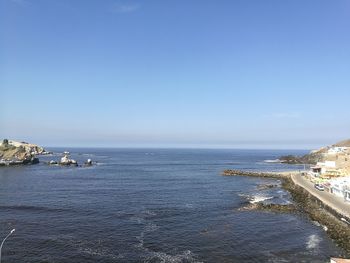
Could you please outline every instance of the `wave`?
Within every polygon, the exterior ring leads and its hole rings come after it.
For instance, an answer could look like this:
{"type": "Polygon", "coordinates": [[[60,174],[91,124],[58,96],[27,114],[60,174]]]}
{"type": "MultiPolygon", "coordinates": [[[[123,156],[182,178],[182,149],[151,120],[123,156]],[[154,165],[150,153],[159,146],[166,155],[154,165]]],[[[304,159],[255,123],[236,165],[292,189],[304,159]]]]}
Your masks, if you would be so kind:
{"type": "Polygon", "coordinates": [[[172,255],[164,252],[154,251],[150,249],[145,246],[145,237],[147,233],[153,232],[158,230],[159,226],[151,222],[144,225],[143,231],[141,231],[140,235],[135,238],[138,240],[138,244],[135,245],[135,249],[136,248],[141,250],[143,255],[142,257],[144,258],[143,262],[161,262],[165,263],[169,262],[170,263],[193,262],[199,263],[199,261],[195,260],[195,255],[189,250],[184,251],[181,253],[176,254],[172,255]]]}
{"type": "Polygon", "coordinates": [[[271,160],[264,160],[265,163],[280,163],[280,160],[278,159],[275,159],[271,160]]]}
{"type": "Polygon", "coordinates": [[[266,200],[269,200],[275,198],[274,196],[257,195],[238,194],[239,196],[243,197],[251,204],[262,202],[266,200]]]}
{"type": "Polygon", "coordinates": [[[163,252],[152,252],[151,255],[146,258],[145,262],[154,262],[156,259],[157,263],[158,261],[166,263],[167,262],[172,263],[191,262],[200,262],[195,259],[195,255],[189,250],[187,250],[175,255],[171,255],[163,252]]]}
{"type": "Polygon", "coordinates": [[[314,249],[318,248],[321,241],[320,237],[315,234],[313,234],[309,236],[307,241],[306,244],[307,249],[314,249]]]}
{"type": "Polygon", "coordinates": [[[66,242],[72,247],[76,249],[79,253],[88,254],[86,255],[92,256],[105,257],[116,260],[121,259],[125,259],[124,255],[119,253],[116,251],[109,249],[101,245],[101,240],[97,240],[96,244],[85,240],[78,240],[70,239],[65,241],[66,242]]]}
{"type": "Polygon", "coordinates": [[[275,197],[271,196],[263,196],[255,195],[257,196],[253,196],[251,197],[249,202],[252,204],[261,202],[267,200],[273,199],[275,197]]]}

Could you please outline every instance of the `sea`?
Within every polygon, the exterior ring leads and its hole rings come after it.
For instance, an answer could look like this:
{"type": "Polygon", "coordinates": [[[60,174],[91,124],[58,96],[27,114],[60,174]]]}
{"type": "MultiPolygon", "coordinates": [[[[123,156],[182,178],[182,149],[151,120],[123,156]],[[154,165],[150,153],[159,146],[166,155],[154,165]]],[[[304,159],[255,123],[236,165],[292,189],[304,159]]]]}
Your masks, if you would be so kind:
{"type": "Polygon", "coordinates": [[[323,226],[310,220],[305,214],[279,213],[243,209],[253,202],[264,202],[288,204],[293,202],[289,193],[283,190],[279,180],[238,176],[221,176],[224,169],[238,169],[256,171],[281,171],[305,169],[301,166],[282,164],[274,162],[279,156],[287,154],[303,154],[307,151],[284,150],[171,149],[125,149],[53,148],[54,155],[40,157],[40,164],[26,166],[0,167],[0,242],[12,229],[16,230],[5,242],[2,249],[2,262],[48,262],[52,263],[71,262],[219,262],[329,262],[330,257],[344,254],[328,236],[323,226]],[[51,166],[46,163],[52,160],[59,160],[63,151],[69,151],[72,158],[82,164],[88,159],[95,161],[92,167],[79,166],[73,167],[51,166]]]}

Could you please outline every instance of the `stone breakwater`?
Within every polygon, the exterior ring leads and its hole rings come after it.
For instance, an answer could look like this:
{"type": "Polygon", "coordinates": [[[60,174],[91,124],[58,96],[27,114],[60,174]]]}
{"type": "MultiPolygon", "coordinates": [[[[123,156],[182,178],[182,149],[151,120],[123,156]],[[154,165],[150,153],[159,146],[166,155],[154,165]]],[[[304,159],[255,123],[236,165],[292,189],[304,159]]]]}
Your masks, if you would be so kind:
{"type": "Polygon", "coordinates": [[[296,207],[295,205],[291,204],[286,205],[274,204],[266,204],[259,202],[257,203],[252,203],[244,207],[237,209],[240,211],[258,210],[271,212],[280,213],[286,213],[297,212],[296,207]]]}
{"type": "Polygon", "coordinates": [[[271,207],[264,205],[257,206],[257,209],[262,210],[267,210],[273,212],[279,211],[280,212],[296,212],[306,214],[310,220],[317,222],[324,227],[330,237],[334,240],[336,244],[343,248],[346,253],[346,257],[350,257],[350,226],[346,223],[340,220],[343,216],[339,214],[333,209],[325,204],[315,197],[302,187],[294,183],[290,177],[290,175],[298,172],[284,172],[280,173],[272,172],[258,172],[234,170],[225,170],[221,175],[228,176],[247,176],[269,178],[274,178],[282,181],[282,187],[290,193],[295,203],[295,206],[286,208],[271,206],[271,207]]]}
{"type": "Polygon", "coordinates": [[[228,170],[224,170],[222,174],[224,176],[248,176],[257,177],[274,178],[279,179],[284,178],[289,176],[293,173],[296,173],[294,172],[262,172],[248,171],[236,170],[230,169],[226,169],[228,170]]]}

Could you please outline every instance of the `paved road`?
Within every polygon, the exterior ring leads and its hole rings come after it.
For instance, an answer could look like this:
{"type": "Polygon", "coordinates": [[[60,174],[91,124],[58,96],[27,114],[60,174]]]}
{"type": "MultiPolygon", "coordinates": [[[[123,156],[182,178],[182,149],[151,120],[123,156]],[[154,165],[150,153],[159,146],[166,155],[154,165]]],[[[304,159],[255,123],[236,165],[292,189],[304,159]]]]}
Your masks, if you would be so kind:
{"type": "Polygon", "coordinates": [[[339,197],[336,196],[328,192],[324,191],[320,191],[314,188],[314,184],[309,181],[299,174],[295,174],[291,175],[291,177],[294,182],[304,188],[308,191],[313,195],[329,206],[335,210],[339,213],[342,214],[347,217],[350,218],[350,204],[349,202],[345,202],[343,198],[339,197]]]}

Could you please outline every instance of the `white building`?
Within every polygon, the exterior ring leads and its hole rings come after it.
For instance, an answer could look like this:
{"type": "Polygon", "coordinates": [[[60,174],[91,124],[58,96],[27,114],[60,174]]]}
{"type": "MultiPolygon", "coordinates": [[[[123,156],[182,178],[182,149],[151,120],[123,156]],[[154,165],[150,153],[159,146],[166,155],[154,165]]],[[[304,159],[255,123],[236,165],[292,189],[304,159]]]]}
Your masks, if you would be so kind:
{"type": "Polygon", "coordinates": [[[350,177],[341,177],[337,178],[334,178],[329,180],[331,192],[336,196],[344,198],[344,200],[349,201],[350,201],[350,177]]]}
{"type": "Polygon", "coordinates": [[[348,147],[331,147],[330,150],[329,148],[327,153],[330,154],[335,154],[344,153],[350,148],[348,147]]]}
{"type": "Polygon", "coordinates": [[[320,168],[321,168],[321,174],[323,174],[330,170],[334,170],[336,167],[336,162],[334,161],[327,161],[323,162],[318,162],[316,166],[320,168]]]}

